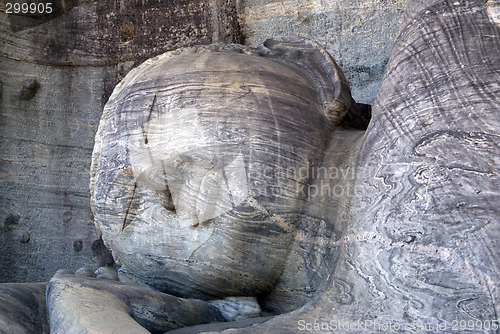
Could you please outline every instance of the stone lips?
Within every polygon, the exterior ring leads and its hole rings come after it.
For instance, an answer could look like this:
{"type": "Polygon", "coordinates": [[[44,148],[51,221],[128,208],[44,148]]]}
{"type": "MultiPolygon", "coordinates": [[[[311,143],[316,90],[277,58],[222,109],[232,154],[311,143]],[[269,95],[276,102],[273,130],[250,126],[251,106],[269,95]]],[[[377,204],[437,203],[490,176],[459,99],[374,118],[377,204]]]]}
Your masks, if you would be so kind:
{"type": "MultiPolygon", "coordinates": [[[[277,175],[274,166],[301,168],[315,165],[321,158],[331,131],[331,124],[318,93],[317,80],[294,64],[267,50],[262,52],[236,45],[190,48],[162,55],[136,68],[117,86],[105,108],[96,137],[91,170],[91,195],[96,224],[122,271],[162,291],[179,296],[204,299],[265,294],[276,285],[293,243],[306,198],[300,189],[308,180],[297,175],[277,175]]],[[[348,94],[347,107],[352,100],[348,94]]],[[[315,76],[322,71],[311,71],[315,76]]]]}

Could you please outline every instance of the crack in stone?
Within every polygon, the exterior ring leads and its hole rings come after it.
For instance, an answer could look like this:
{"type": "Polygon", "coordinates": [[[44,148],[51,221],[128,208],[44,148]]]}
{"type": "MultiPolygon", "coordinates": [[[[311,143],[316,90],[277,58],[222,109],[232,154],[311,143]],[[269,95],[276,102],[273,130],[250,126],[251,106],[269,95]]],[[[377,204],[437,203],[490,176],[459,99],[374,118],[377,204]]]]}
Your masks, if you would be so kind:
{"type": "Polygon", "coordinates": [[[128,205],[125,215],[122,228],[122,231],[132,223],[130,222],[127,223],[128,217],[129,212],[135,197],[135,194],[137,186],[137,182],[135,182],[132,194],[132,197],[128,205]]]}

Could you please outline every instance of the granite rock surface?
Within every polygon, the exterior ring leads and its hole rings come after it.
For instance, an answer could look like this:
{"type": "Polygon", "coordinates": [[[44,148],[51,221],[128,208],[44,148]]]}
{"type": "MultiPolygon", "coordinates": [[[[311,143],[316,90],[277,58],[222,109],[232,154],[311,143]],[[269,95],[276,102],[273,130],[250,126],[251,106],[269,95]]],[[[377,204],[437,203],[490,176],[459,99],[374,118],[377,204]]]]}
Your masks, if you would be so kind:
{"type": "MultiPolygon", "coordinates": [[[[344,208],[345,226],[339,241],[339,257],[323,287],[312,301],[296,311],[252,324],[234,324],[239,333],[298,333],[310,328],[325,332],[407,332],[430,333],[434,332],[497,333],[500,285],[498,192],[499,134],[498,112],[500,91],[500,30],[485,1],[447,2],[430,0],[412,2],[402,25],[373,113],[373,117],[353,162],[356,173],[352,184],[358,192],[344,208]]],[[[230,333],[226,325],[191,328],[191,333],[213,332],[230,333]]]]}
{"type": "Polygon", "coordinates": [[[93,226],[86,183],[94,137],[103,107],[116,84],[134,67],[146,59],[180,47],[224,41],[242,43],[256,47],[269,37],[281,35],[297,35],[319,41],[339,63],[351,84],[353,95],[358,102],[372,103],[382,80],[382,75],[395,38],[405,1],[359,1],[353,2],[333,1],[187,1],[160,2],[151,0],[101,1],[52,1],[54,10],[51,14],[10,15],[5,13],[5,4],[0,2],[0,91],[1,129],[0,162],[1,166],[0,223],[12,215],[20,215],[19,224],[0,234],[0,262],[4,270],[0,271],[0,282],[32,282],[48,280],[61,266],[77,270],[94,258],[94,270],[108,261],[106,254],[93,252],[93,245],[99,238],[93,226]]]}
{"type": "Polygon", "coordinates": [[[99,245],[99,237],[93,224],[88,187],[89,170],[95,134],[103,107],[115,86],[134,66],[151,57],[179,47],[221,41],[240,42],[236,1],[182,1],[168,2],[132,1],[52,1],[54,9],[53,13],[38,16],[6,14],[4,2],[0,3],[0,134],[0,224],[10,225],[0,231],[0,282],[28,282],[47,281],[61,266],[75,270],[89,263],[94,258],[94,269],[108,262],[108,257],[99,245]],[[10,224],[12,216],[20,216],[16,224],[10,224]]]}
{"type": "MultiPolygon", "coordinates": [[[[356,104],[352,99],[346,79],[331,57],[316,43],[305,40],[266,40],[266,46],[258,50],[237,45],[215,45],[177,50],[149,60],[129,73],[117,87],[106,105],[96,137],[90,186],[97,227],[123,273],[163,291],[180,297],[208,299],[242,296],[265,297],[279,282],[297,236],[303,237],[302,224],[313,231],[320,220],[311,218],[308,226],[303,220],[309,193],[310,172],[323,162],[325,149],[334,128],[356,104]]],[[[286,276],[290,283],[282,291],[294,290],[293,305],[303,303],[308,288],[291,274],[286,276]]],[[[276,310],[290,310],[291,304],[275,302],[276,310]]],[[[309,265],[307,270],[318,271],[322,262],[309,265]]],[[[313,239],[304,246],[314,248],[317,242],[313,239]]],[[[311,262],[301,258],[302,263],[311,262]]]]}

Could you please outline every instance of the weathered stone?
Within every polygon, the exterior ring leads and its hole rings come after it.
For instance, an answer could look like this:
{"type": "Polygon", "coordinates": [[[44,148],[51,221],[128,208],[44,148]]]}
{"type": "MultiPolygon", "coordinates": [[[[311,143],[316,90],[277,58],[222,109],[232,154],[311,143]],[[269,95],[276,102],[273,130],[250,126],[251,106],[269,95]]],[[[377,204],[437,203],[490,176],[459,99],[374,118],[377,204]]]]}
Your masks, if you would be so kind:
{"type": "MultiPolygon", "coordinates": [[[[499,201],[498,174],[495,170],[500,163],[498,110],[500,91],[500,29],[490,21],[484,1],[450,2],[429,0],[414,2],[410,6],[388,66],[386,76],[373,111],[373,118],[352,165],[356,171],[353,183],[360,191],[339,214],[347,220],[340,240],[339,258],[320,292],[314,300],[297,311],[279,316],[259,324],[238,329],[238,333],[297,333],[315,329],[342,333],[363,332],[397,333],[402,332],[454,332],[452,325],[468,323],[470,327],[460,331],[470,333],[496,333],[499,311],[500,285],[499,268],[500,230],[497,205],[499,201]]],[[[193,327],[190,333],[227,332],[219,325],[193,327]]]]}
{"type": "Polygon", "coordinates": [[[73,250],[76,252],[80,252],[83,248],[83,240],[79,239],[73,242],[73,250]]]}
{"type": "Polygon", "coordinates": [[[359,102],[373,104],[383,78],[384,70],[390,55],[406,5],[406,0],[381,1],[367,0],[293,0],[285,1],[263,0],[246,0],[242,8],[242,30],[246,44],[256,47],[268,38],[285,35],[296,35],[314,40],[321,44],[337,61],[350,83],[354,99],[359,102]]]}
{"type": "Polygon", "coordinates": [[[311,168],[308,175],[311,180],[305,190],[308,195],[306,209],[299,225],[295,241],[278,284],[265,300],[259,300],[263,308],[272,312],[290,312],[313,300],[323,289],[325,284],[335,267],[340,253],[342,232],[347,225],[347,213],[350,209],[349,202],[360,193],[360,189],[352,184],[356,174],[356,170],[353,163],[364,135],[364,131],[336,129],[326,150],[322,165],[316,168],[311,168]]]}
{"type": "Polygon", "coordinates": [[[76,269],[88,263],[92,255],[90,247],[86,247],[77,253],[73,251],[73,241],[80,238],[89,240],[88,245],[98,237],[93,226],[88,193],[86,189],[93,138],[99,117],[99,109],[103,106],[104,78],[109,74],[111,78],[115,78],[115,68],[89,68],[49,67],[2,57],[0,61],[0,71],[4,84],[4,93],[1,100],[0,143],[0,163],[2,176],[0,180],[0,217],[5,217],[12,209],[22,215],[22,225],[31,235],[29,243],[12,243],[7,240],[0,240],[0,282],[32,282],[48,280],[61,265],[76,269]],[[19,99],[20,85],[27,75],[33,75],[40,84],[40,88],[31,100],[19,99]],[[71,210],[73,218],[70,222],[65,222],[64,214],[71,210]]]}
{"type": "Polygon", "coordinates": [[[35,79],[29,79],[22,82],[21,89],[19,97],[22,100],[29,100],[33,98],[36,94],[40,86],[37,80],[35,79]]]}
{"type": "MultiPolygon", "coordinates": [[[[214,45],[171,52],[148,61],[128,74],[122,83],[118,85],[105,108],[97,135],[93,157],[91,187],[92,202],[97,224],[121,271],[164,292],[183,297],[210,299],[237,296],[255,296],[268,294],[279,281],[305,209],[308,175],[300,173],[314,167],[321,161],[334,124],[340,122],[354,102],[342,72],[324,49],[309,40],[267,40],[266,47],[257,50],[237,45],[214,45]]],[[[295,291],[304,291],[298,280],[295,287],[295,291]]],[[[296,303],[304,302],[304,298],[297,298],[296,303]]]]}
{"type": "Polygon", "coordinates": [[[69,223],[72,219],[73,215],[72,212],[68,211],[67,211],[63,214],[63,218],[62,219],[64,223],[69,223]]]}
{"type": "Polygon", "coordinates": [[[97,280],[98,279],[105,279],[118,281],[118,275],[116,271],[116,269],[109,267],[99,267],[95,272],[97,280]]]}
{"type": "Polygon", "coordinates": [[[76,269],[86,264],[92,256],[91,243],[99,237],[93,227],[85,182],[94,136],[101,111],[113,88],[130,69],[145,59],[182,46],[223,41],[240,42],[247,36],[246,43],[255,46],[271,36],[296,34],[319,41],[338,60],[352,85],[354,97],[370,104],[380,84],[382,72],[393,44],[397,24],[405,1],[357,1],[353,2],[331,1],[211,1],[185,0],[170,2],[128,0],[99,2],[70,0],[52,1],[54,10],[51,14],[8,15],[0,9],[0,32],[3,42],[0,47],[1,109],[0,167],[2,171],[0,205],[0,218],[15,210],[26,218],[26,227],[31,233],[30,248],[5,242],[0,253],[0,261],[7,270],[0,271],[0,282],[48,280],[60,266],[76,269]],[[21,83],[29,77],[36,78],[41,87],[31,100],[19,100],[21,83]],[[80,238],[85,242],[81,252],[74,252],[72,242],[80,238]],[[64,212],[72,212],[72,222],[65,222],[64,212]]]}
{"type": "Polygon", "coordinates": [[[175,48],[197,44],[206,44],[217,41],[241,42],[237,13],[240,2],[231,0],[202,1],[192,1],[186,0],[162,2],[150,0],[128,0],[126,1],[95,2],[81,1],[61,1],[70,4],[60,11],[42,18],[23,15],[8,15],[3,13],[0,31],[6,42],[2,49],[2,56],[11,59],[20,59],[41,64],[57,66],[111,66],[130,61],[142,61],[156,55],[175,48]]]}
{"type": "Polygon", "coordinates": [[[97,276],[96,274],[91,268],[87,267],[83,267],[79,269],[75,272],[75,275],[81,275],[94,278],[97,276]]]}
{"type": "Polygon", "coordinates": [[[500,1],[496,0],[488,0],[487,3],[488,10],[488,14],[491,20],[496,24],[500,26],[500,1]]]}
{"type": "Polygon", "coordinates": [[[18,225],[21,218],[19,214],[15,212],[10,212],[12,213],[9,213],[3,222],[2,229],[2,230],[7,231],[18,225]]]}
{"type": "Polygon", "coordinates": [[[16,229],[14,233],[15,236],[14,239],[21,243],[25,243],[29,242],[31,237],[29,231],[23,228],[19,228],[21,229],[16,229]]]}
{"type": "MultiPolygon", "coordinates": [[[[152,56],[183,46],[221,41],[239,42],[238,1],[141,1],[137,0],[97,2],[93,1],[61,0],[52,2],[54,9],[53,14],[27,15],[5,14],[4,3],[0,4],[0,34],[2,38],[0,57],[1,96],[0,105],[0,193],[0,224],[11,211],[17,211],[23,218],[23,226],[32,234],[29,243],[10,242],[12,235],[0,235],[0,282],[33,282],[47,280],[61,267],[76,269],[88,264],[93,254],[90,245],[99,237],[95,229],[89,203],[88,182],[89,166],[95,133],[103,107],[114,87],[132,67],[152,56]],[[36,79],[40,87],[35,91],[29,83],[26,89],[22,89],[23,81],[36,79]],[[78,252],[74,252],[73,241],[83,239],[83,248],[78,252]]],[[[108,259],[98,258],[94,269],[109,263],[108,259]]]]}
{"type": "MultiPolygon", "coordinates": [[[[496,116],[499,92],[499,33],[495,11],[496,0],[459,2],[418,1],[411,4],[374,111],[374,118],[364,139],[361,132],[342,130],[334,133],[322,166],[341,166],[345,173],[352,167],[354,174],[335,183],[331,174],[314,177],[308,185],[310,196],[279,281],[266,299],[260,301],[267,309],[284,311],[283,304],[293,309],[312,297],[311,302],[294,312],[270,318],[261,318],[182,329],[177,332],[255,332],[290,333],[315,328],[341,332],[451,331],[451,321],[472,321],[475,325],[467,332],[492,332],[492,321],[498,321],[499,283],[498,180],[494,167],[498,165],[498,122],[496,116]],[[447,330],[437,330],[437,324],[443,325],[447,319],[447,330]],[[312,194],[322,189],[331,191],[326,195],[312,194]],[[348,187],[355,189],[351,196],[345,196],[348,187]],[[342,324],[352,330],[336,330],[342,324]],[[420,324],[432,329],[411,328],[420,324]],[[290,288],[302,286],[298,291],[290,288]]],[[[55,291],[66,291],[65,298],[50,303],[57,324],[61,315],[70,315],[70,321],[87,318],[88,328],[95,324],[110,325],[108,317],[88,319],[95,314],[72,303],[82,295],[82,282],[91,292],[87,296],[100,310],[111,311],[125,321],[119,323],[119,332],[143,330],[129,318],[123,299],[117,297],[137,293],[137,308],[144,306],[150,296],[142,291],[113,290],[114,280],[96,280],[59,273],[54,280],[55,291]]],[[[9,239],[24,223],[33,221],[33,215],[15,206],[33,187],[17,190],[15,182],[4,188],[1,209],[3,218],[12,210],[20,212],[24,218],[2,232],[2,274],[6,277],[23,277],[23,254],[34,254],[28,248],[32,242],[22,244],[9,239]],[[11,267],[21,272],[14,275],[11,267]]],[[[17,122],[8,122],[10,115],[23,115],[39,109],[44,88],[30,101],[18,100],[19,84],[27,75],[24,71],[14,78],[7,78],[2,99],[2,132],[12,136],[17,122]],[[3,108],[7,104],[20,103],[14,110],[3,108]]],[[[81,226],[81,211],[72,204],[58,210],[55,221],[62,226],[81,226]],[[72,211],[75,217],[65,222],[63,212],[72,211]]],[[[137,38],[135,29],[114,30],[121,43],[130,43],[137,38]]],[[[354,65],[355,71],[379,73],[384,66],[382,62],[374,66],[354,65]]],[[[2,162],[15,161],[2,141],[2,162]]],[[[29,321],[15,324],[27,332],[35,332],[29,321]]],[[[2,68],[15,68],[19,62],[2,60],[2,68]]],[[[157,312],[165,301],[145,308],[157,312]]],[[[56,235],[60,228],[33,235],[56,235]]],[[[19,305],[22,294],[16,296],[9,305],[19,305]]],[[[165,208],[173,209],[172,201],[164,197],[165,208]]],[[[9,148],[14,152],[21,145],[19,140],[9,148]]],[[[53,244],[47,243],[47,255],[54,251],[53,244]]],[[[11,27],[14,32],[20,20],[13,20],[11,27]]],[[[164,309],[161,317],[177,310],[164,309]]],[[[37,114],[34,120],[51,121],[37,114]]],[[[71,253],[72,235],[66,242],[71,253]]],[[[39,123],[20,121],[37,128],[39,123]]],[[[34,208],[47,207],[35,201],[34,208]]],[[[0,314],[7,314],[11,309],[7,306],[0,314]]],[[[57,185],[58,177],[47,180],[57,185]]],[[[28,177],[39,169],[33,168],[28,177]]],[[[32,249],[41,249],[39,243],[32,249]]],[[[12,315],[5,318],[12,322],[12,315]]]]}
{"type": "Polygon", "coordinates": [[[48,314],[45,304],[45,283],[24,284],[12,283],[0,284],[0,333],[5,334],[49,334],[48,314]]]}
{"type": "Polygon", "coordinates": [[[95,240],[92,244],[92,251],[94,256],[93,261],[97,266],[97,268],[105,266],[112,266],[114,265],[114,261],[112,255],[108,249],[106,247],[103,242],[102,237],[97,240],[95,240]]]}
{"type": "Polygon", "coordinates": [[[219,311],[226,321],[237,321],[247,319],[256,318],[261,315],[261,309],[256,298],[254,297],[230,297],[225,299],[210,302],[210,304],[216,307],[219,311]]]}
{"type": "Polygon", "coordinates": [[[92,333],[128,333],[132,334],[145,333],[162,333],[176,328],[212,322],[223,321],[223,319],[215,307],[204,301],[183,299],[157,292],[147,288],[111,280],[101,280],[83,275],[76,275],[64,270],[59,270],[47,285],[47,306],[50,317],[50,332],[55,334],[92,333]]]}

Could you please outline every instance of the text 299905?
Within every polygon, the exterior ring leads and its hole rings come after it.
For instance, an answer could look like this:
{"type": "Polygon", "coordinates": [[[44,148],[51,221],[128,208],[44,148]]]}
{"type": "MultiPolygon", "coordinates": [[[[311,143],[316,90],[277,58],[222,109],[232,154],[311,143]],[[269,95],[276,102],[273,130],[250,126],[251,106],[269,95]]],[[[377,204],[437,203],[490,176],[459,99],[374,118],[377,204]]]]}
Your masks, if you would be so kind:
{"type": "Polygon", "coordinates": [[[8,14],[26,15],[41,14],[49,14],[53,12],[53,4],[49,2],[48,3],[40,2],[37,3],[33,2],[5,2],[5,13],[8,14]]]}

